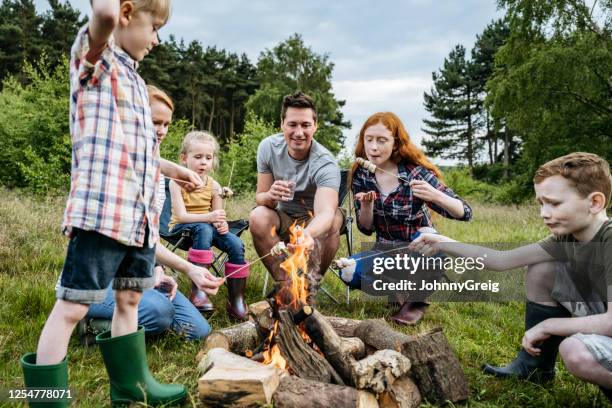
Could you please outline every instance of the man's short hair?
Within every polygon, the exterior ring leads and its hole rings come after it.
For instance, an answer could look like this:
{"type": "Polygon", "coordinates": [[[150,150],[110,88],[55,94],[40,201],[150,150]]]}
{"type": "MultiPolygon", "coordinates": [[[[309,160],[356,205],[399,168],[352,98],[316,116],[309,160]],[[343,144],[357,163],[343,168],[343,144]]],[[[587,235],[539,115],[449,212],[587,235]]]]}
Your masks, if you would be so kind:
{"type": "Polygon", "coordinates": [[[317,112],[314,101],[310,96],[300,91],[292,94],[286,95],[283,99],[281,113],[281,122],[285,120],[286,114],[288,108],[293,108],[306,109],[310,108],[313,112],[314,121],[317,122],[317,112]]]}
{"type": "Polygon", "coordinates": [[[606,209],[610,202],[610,198],[612,189],[612,180],[609,163],[604,159],[596,154],[581,152],[575,152],[552,160],[542,165],[536,172],[533,180],[535,185],[552,176],[560,175],[570,181],[579,194],[585,197],[594,192],[600,192],[604,194],[606,201],[606,209]]]}
{"type": "Polygon", "coordinates": [[[172,112],[174,112],[174,104],[172,100],[164,91],[153,85],[147,85],[147,89],[150,102],[157,100],[163,103],[169,107],[172,112]]]}

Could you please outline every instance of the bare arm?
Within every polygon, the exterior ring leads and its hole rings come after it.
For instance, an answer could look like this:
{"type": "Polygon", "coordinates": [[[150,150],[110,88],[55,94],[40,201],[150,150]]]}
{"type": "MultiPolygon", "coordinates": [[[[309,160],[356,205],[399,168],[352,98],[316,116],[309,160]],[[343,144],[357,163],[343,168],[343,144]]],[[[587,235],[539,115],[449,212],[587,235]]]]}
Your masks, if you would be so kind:
{"type": "Polygon", "coordinates": [[[360,205],[357,213],[357,217],[358,227],[362,230],[367,231],[371,231],[373,226],[374,210],[374,202],[377,193],[374,190],[369,192],[360,192],[354,195],[356,201],[359,201],[360,205]]]}
{"type": "Polygon", "coordinates": [[[173,253],[162,245],[159,242],[156,246],[156,259],[158,263],[167,266],[184,274],[190,278],[201,289],[211,295],[215,295],[219,287],[225,281],[223,279],[215,277],[205,268],[193,264],[173,253]]]}
{"type": "Polygon", "coordinates": [[[184,183],[181,183],[181,186],[188,191],[193,191],[199,188],[203,187],[203,183],[199,175],[195,172],[177,164],[172,162],[165,159],[160,159],[160,168],[163,175],[172,179],[184,180],[184,183]]]}
{"type": "Polygon", "coordinates": [[[213,182],[212,203],[212,210],[218,210],[223,209],[223,201],[221,197],[221,188],[220,184],[216,181],[213,182]]]}
{"type": "Polygon", "coordinates": [[[459,219],[464,217],[465,212],[464,210],[464,206],[463,202],[457,199],[442,193],[439,197],[436,203],[442,208],[446,210],[449,213],[455,218],[459,219]]]}
{"type": "Polygon", "coordinates": [[[88,62],[95,64],[99,58],[107,43],[114,29],[118,23],[120,12],[120,0],[93,0],[92,5],[92,16],[88,26],[89,44],[89,49],[86,58],[88,62]]]}
{"type": "Polygon", "coordinates": [[[498,271],[502,271],[528,265],[554,260],[554,258],[537,243],[526,245],[506,251],[500,251],[485,247],[455,241],[442,235],[425,233],[420,236],[410,244],[409,249],[430,256],[440,251],[449,255],[455,256],[475,258],[483,258],[483,263],[487,269],[498,271]]]}
{"type": "Polygon", "coordinates": [[[187,212],[185,206],[181,192],[181,187],[173,181],[170,181],[169,186],[172,204],[172,210],[179,223],[183,224],[203,222],[204,223],[210,223],[219,221],[215,219],[215,212],[211,212],[206,214],[192,214],[187,212]]]}
{"type": "Polygon", "coordinates": [[[316,238],[328,232],[332,226],[335,214],[338,207],[338,192],[332,188],[326,187],[319,187],[316,192],[314,200],[314,216],[309,225],[305,228],[312,237],[316,238]]]}

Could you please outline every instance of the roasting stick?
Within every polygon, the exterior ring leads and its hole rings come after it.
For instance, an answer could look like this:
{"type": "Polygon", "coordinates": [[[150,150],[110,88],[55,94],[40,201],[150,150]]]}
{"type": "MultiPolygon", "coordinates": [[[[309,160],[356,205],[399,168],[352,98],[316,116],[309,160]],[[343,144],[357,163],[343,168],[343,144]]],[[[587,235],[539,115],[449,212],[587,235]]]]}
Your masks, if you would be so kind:
{"type": "MultiPolygon", "coordinates": [[[[348,258],[349,261],[353,261],[356,262],[361,260],[379,256],[388,253],[397,251],[403,249],[408,249],[408,245],[405,246],[396,248],[380,252],[357,258],[348,258]]],[[[338,265],[339,261],[339,258],[338,260],[334,260],[332,264],[336,269],[340,269],[342,268],[338,265]]]]}
{"type": "Polygon", "coordinates": [[[281,241],[275,245],[270,252],[246,264],[229,274],[225,276],[226,279],[230,277],[253,264],[271,255],[277,256],[283,253],[289,255],[289,252],[284,243],[281,241]]]}
{"type": "Polygon", "coordinates": [[[231,167],[229,179],[227,188],[222,188],[222,196],[224,196],[227,194],[223,203],[223,209],[225,210],[228,199],[233,196],[233,193],[230,187],[234,169],[235,163],[235,159],[232,163],[232,167],[231,167]]]}
{"type": "Polygon", "coordinates": [[[360,157],[357,158],[356,159],[356,163],[361,167],[368,171],[368,172],[375,173],[377,170],[390,175],[408,183],[410,181],[398,175],[391,172],[385,170],[377,166],[371,162],[360,157]]]}

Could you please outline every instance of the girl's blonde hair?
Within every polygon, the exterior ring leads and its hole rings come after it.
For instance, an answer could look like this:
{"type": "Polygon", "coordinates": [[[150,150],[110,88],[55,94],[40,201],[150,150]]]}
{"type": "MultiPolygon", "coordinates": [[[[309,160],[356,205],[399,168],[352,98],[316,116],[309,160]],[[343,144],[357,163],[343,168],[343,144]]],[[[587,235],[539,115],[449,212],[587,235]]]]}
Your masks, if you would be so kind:
{"type": "Polygon", "coordinates": [[[215,137],[211,133],[204,131],[191,131],[185,135],[181,147],[181,156],[186,156],[188,153],[192,143],[195,142],[207,143],[211,143],[213,147],[213,168],[217,169],[219,165],[219,161],[218,154],[220,148],[218,143],[215,137]]]}

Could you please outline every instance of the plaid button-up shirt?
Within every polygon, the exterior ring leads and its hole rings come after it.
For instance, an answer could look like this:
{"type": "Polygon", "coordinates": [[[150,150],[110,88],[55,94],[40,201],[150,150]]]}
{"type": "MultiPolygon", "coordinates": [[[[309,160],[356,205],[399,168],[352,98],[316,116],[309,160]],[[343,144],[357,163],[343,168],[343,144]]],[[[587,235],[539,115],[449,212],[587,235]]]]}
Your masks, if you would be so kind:
{"type": "Polygon", "coordinates": [[[152,122],[146,85],[137,72],[137,63],[111,39],[94,66],[85,59],[88,49],[88,32],[86,24],[79,32],[71,50],[70,73],[71,94],[70,105],[70,127],[72,143],[71,187],[64,216],[63,229],[68,234],[71,227],[95,231],[128,246],[153,246],[158,240],[159,215],[156,204],[156,190],[160,174],[159,157],[159,147],[152,122]]]}
{"type": "MultiPolygon", "coordinates": [[[[427,208],[428,207],[445,217],[455,219],[449,212],[434,203],[427,203],[413,195],[409,182],[413,180],[423,180],[447,195],[463,202],[464,216],[458,220],[469,221],[472,216],[472,211],[470,206],[450,189],[440,182],[432,172],[421,166],[416,166],[399,163],[398,168],[398,174],[403,180],[399,179],[399,185],[382,201],[379,188],[374,175],[359,166],[353,175],[352,186],[354,193],[374,191],[378,194],[374,204],[374,216],[372,229],[367,230],[358,225],[359,230],[369,236],[375,231],[377,242],[387,242],[406,241],[410,242],[413,235],[420,227],[433,227],[431,216],[427,208]]],[[[357,220],[359,220],[361,205],[359,201],[355,200],[357,220]]]]}

